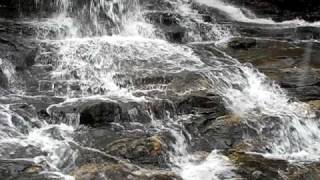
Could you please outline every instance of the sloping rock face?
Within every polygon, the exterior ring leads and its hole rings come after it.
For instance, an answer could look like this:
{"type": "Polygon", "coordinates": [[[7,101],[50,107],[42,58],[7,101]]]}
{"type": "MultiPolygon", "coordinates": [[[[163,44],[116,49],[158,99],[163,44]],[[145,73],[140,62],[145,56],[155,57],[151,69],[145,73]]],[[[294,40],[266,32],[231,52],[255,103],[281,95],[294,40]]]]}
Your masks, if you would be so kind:
{"type": "Polygon", "coordinates": [[[302,101],[318,100],[320,96],[320,79],[319,62],[318,60],[320,47],[318,42],[298,42],[292,43],[284,41],[270,40],[261,40],[249,38],[234,38],[229,42],[228,47],[222,49],[243,63],[251,63],[272,80],[276,81],[281,87],[287,90],[289,95],[297,98],[302,101]]]}
{"type": "Polygon", "coordinates": [[[251,10],[256,14],[262,17],[270,17],[276,21],[282,21],[296,19],[303,19],[312,22],[320,20],[320,14],[319,10],[320,6],[320,2],[316,0],[311,0],[307,1],[303,0],[226,0],[226,1],[242,7],[247,8],[251,10]]]}

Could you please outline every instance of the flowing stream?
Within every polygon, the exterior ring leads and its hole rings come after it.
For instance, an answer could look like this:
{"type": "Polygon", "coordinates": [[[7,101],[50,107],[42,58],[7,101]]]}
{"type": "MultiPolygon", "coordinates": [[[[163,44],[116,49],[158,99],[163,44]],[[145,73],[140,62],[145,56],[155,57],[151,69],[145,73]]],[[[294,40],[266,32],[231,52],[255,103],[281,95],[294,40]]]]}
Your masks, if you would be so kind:
{"type": "MultiPolygon", "coordinates": [[[[125,103],[132,102],[141,106],[161,100],[172,103],[169,97],[178,97],[205,90],[220,95],[227,109],[237,116],[249,127],[255,130],[259,139],[265,143],[266,150],[260,153],[266,156],[295,161],[315,161],[320,159],[320,131],[317,116],[306,104],[293,100],[276,84],[249,64],[242,64],[227,54],[218,50],[221,56],[212,56],[210,63],[201,59],[188,44],[175,44],[166,40],[164,33],[158,32],[156,27],[147,21],[144,16],[144,11],[137,0],[94,0],[77,10],[77,1],[55,0],[56,12],[53,17],[42,20],[31,20],[25,22],[43,28],[39,28],[37,39],[41,42],[34,67],[39,68],[51,67],[50,73],[39,77],[40,86],[36,95],[27,93],[9,62],[1,58],[0,67],[9,78],[10,99],[37,96],[41,97],[48,93],[55,98],[62,98],[64,102],[52,103],[46,110],[52,117],[46,120],[34,114],[34,109],[28,110],[29,114],[22,115],[15,112],[15,104],[0,104],[0,153],[1,161],[8,161],[40,164],[43,169],[42,176],[60,179],[75,179],[70,173],[77,168],[76,160],[82,155],[78,147],[103,154],[101,150],[88,147],[74,137],[83,126],[80,122],[80,113],[69,111],[63,119],[53,113],[58,109],[67,109],[71,105],[88,101],[99,101],[104,100],[125,103]],[[163,79],[158,83],[137,83],[139,79],[146,79],[153,77],[163,79]],[[51,30],[60,33],[56,38],[50,38],[48,34],[51,30]],[[187,81],[180,76],[197,77],[187,81]],[[167,77],[173,78],[172,83],[165,83],[167,77]],[[101,16],[109,18],[102,21],[101,16]],[[185,81],[181,86],[178,81],[185,81]]],[[[145,114],[151,119],[151,123],[141,124],[135,117],[135,110],[130,114],[139,126],[146,128],[152,135],[168,132],[173,139],[169,144],[168,160],[169,168],[186,180],[242,179],[236,172],[236,167],[229,158],[222,153],[220,149],[214,149],[204,158],[189,149],[192,136],[184,124],[200,114],[179,114],[165,109],[160,117],[155,112],[145,110],[145,114]]],[[[197,2],[212,6],[238,20],[252,23],[277,24],[270,19],[250,19],[243,14],[240,9],[223,3],[218,0],[196,0],[197,2]]],[[[218,47],[233,36],[238,35],[222,25],[206,23],[212,30],[206,33],[213,36],[218,47]]],[[[199,22],[206,24],[185,0],[174,1],[181,16],[190,17],[199,22]]],[[[194,37],[193,42],[201,41],[200,33],[193,29],[192,21],[183,21],[184,27],[194,30],[189,32],[189,37],[194,37]]],[[[299,26],[307,23],[299,20],[294,20],[278,24],[299,26]]],[[[37,5],[42,6],[45,1],[37,0],[37,5]]]]}

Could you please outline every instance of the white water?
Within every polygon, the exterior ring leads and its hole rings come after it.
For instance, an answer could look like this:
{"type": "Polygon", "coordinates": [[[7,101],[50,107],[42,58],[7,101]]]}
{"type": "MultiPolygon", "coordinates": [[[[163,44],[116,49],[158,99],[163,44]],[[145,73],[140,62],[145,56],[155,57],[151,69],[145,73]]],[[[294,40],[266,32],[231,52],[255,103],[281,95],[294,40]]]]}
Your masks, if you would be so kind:
{"type": "MultiPolygon", "coordinates": [[[[206,65],[200,61],[198,57],[194,56],[192,50],[186,47],[171,44],[163,40],[150,39],[154,27],[142,21],[133,21],[125,25],[122,32],[117,36],[105,36],[94,38],[74,38],[66,40],[56,41],[45,41],[59,47],[57,65],[52,74],[52,80],[57,82],[62,81],[75,82],[81,82],[81,93],[80,97],[89,96],[96,94],[103,94],[100,91],[102,88],[104,96],[116,96],[122,99],[129,98],[133,98],[132,93],[136,91],[145,91],[134,87],[121,88],[117,85],[117,81],[113,79],[113,75],[124,73],[130,79],[131,76],[147,76],[157,73],[163,76],[168,73],[177,73],[186,71],[193,73],[197,73],[200,71],[207,71],[206,65]],[[70,79],[69,74],[76,71],[79,76],[75,79],[70,79]],[[88,92],[88,87],[99,90],[94,93],[88,92]],[[139,27],[147,27],[141,32],[139,27]],[[138,28],[134,24],[140,24],[138,28]]],[[[167,129],[173,125],[178,128],[170,130],[177,143],[173,145],[175,150],[171,155],[171,162],[174,164],[176,172],[182,175],[184,179],[195,179],[199,180],[203,177],[205,172],[207,177],[211,180],[215,180],[221,176],[230,178],[236,176],[232,171],[235,169],[226,157],[214,152],[202,161],[194,162],[197,159],[195,155],[189,154],[187,150],[188,145],[183,134],[180,132],[183,128],[178,119],[168,119],[167,125],[164,119],[160,119],[154,124],[159,130],[167,129]],[[190,176],[188,174],[191,167],[199,168],[206,167],[205,170],[198,172],[194,170],[190,176]],[[215,168],[218,163],[221,168],[215,168]]],[[[162,87],[153,86],[148,90],[165,91],[170,87],[162,87]]],[[[184,11],[185,15],[188,16],[196,14],[188,9],[188,12],[184,11]]],[[[69,97],[80,96],[68,91],[66,95],[69,97]]],[[[230,34],[220,34],[219,39],[226,38],[230,34]]],[[[191,87],[195,90],[205,88],[203,87],[191,87]]],[[[215,30],[215,32],[225,32],[227,31],[215,30]]],[[[48,54],[45,50],[42,54],[48,54]]],[[[192,89],[186,91],[194,91],[192,89]]],[[[195,19],[201,19],[200,17],[195,19]]]]}
{"type": "Polygon", "coordinates": [[[197,10],[192,9],[191,5],[186,3],[187,2],[181,1],[183,2],[177,3],[177,13],[183,16],[186,20],[184,22],[180,22],[187,28],[191,30],[189,31],[188,32],[188,37],[193,40],[190,41],[195,42],[199,42],[204,41],[213,40],[217,42],[224,42],[228,40],[232,37],[236,35],[237,34],[232,34],[235,32],[231,32],[231,30],[229,26],[221,24],[216,24],[205,22],[204,21],[202,15],[198,14],[197,10]],[[203,26],[207,29],[210,29],[204,34],[208,37],[203,38],[202,36],[201,30],[199,27],[203,26]]]}
{"type": "MultiPolygon", "coordinates": [[[[307,158],[311,160],[318,158],[319,136],[320,132],[314,119],[315,115],[302,102],[289,102],[289,97],[276,85],[270,83],[264,75],[247,66],[236,63],[234,67],[223,64],[217,67],[208,67],[198,57],[194,55],[191,49],[182,45],[175,45],[162,40],[153,39],[153,27],[139,18],[121,20],[121,31],[115,36],[103,36],[91,38],[83,38],[75,37],[63,40],[46,40],[42,42],[58,47],[57,56],[50,79],[56,88],[56,83],[67,82],[68,86],[65,91],[55,90],[56,96],[85,98],[100,95],[104,97],[117,96],[124,99],[134,97],[133,93],[139,91],[145,92],[146,89],[140,89],[134,86],[120,87],[118,81],[113,78],[116,74],[123,74],[130,81],[136,76],[147,76],[157,73],[161,75],[172,74],[183,72],[203,74],[207,81],[211,80],[212,90],[217,89],[221,96],[225,98],[228,108],[238,115],[245,121],[252,121],[260,135],[264,137],[263,129],[270,126],[270,122],[261,121],[261,115],[275,116],[279,118],[281,128],[275,131],[274,137],[270,137],[267,142],[272,148],[272,155],[288,159],[307,158]],[[69,89],[72,83],[80,84],[80,92],[69,89]],[[241,88],[234,88],[234,84],[241,88]],[[78,76],[69,76],[73,73],[78,76]],[[215,73],[221,71],[220,75],[215,73]]],[[[73,168],[77,152],[69,145],[73,143],[72,134],[77,126],[77,122],[70,122],[66,124],[50,125],[42,122],[39,128],[32,128],[32,124],[21,117],[17,118],[27,127],[27,132],[17,129],[12,120],[12,115],[17,115],[6,107],[1,107],[1,123],[5,128],[0,130],[1,136],[7,138],[0,141],[1,147],[28,146],[34,146],[47,154],[30,158],[31,161],[40,162],[45,161],[50,167],[46,170],[55,173],[60,173],[73,168]],[[59,138],[53,136],[58,132],[59,138]]],[[[227,158],[214,151],[202,160],[195,154],[189,153],[187,139],[183,132],[183,122],[191,117],[175,117],[175,119],[166,119],[154,120],[153,125],[160,130],[169,130],[177,142],[173,145],[174,151],[170,153],[171,167],[186,180],[202,180],[233,179],[237,176],[232,172],[236,169],[227,158]]],[[[149,90],[166,92],[171,87],[154,86],[146,88],[149,90]]],[[[201,87],[187,87],[185,93],[208,88],[206,85],[201,87]]],[[[234,8],[226,8],[224,4],[217,3],[218,8],[230,13],[234,8]]],[[[185,11],[185,7],[181,7],[186,16],[194,15],[192,11],[185,11]]],[[[39,57],[37,64],[44,65],[48,63],[39,57]]],[[[39,56],[51,53],[44,48],[39,56]]],[[[221,32],[222,40],[231,34],[221,32]]],[[[78,28],[74,21],[70,26],[78,28]]],[[[99,29],[100,25],[96,24],[95,28],[99,29]]],[[[93,21],[99,23],[94,16],[93,21]]],[[[0,149],[4,151],[3,156],[7,149],[0,149]]],[[[71,102],[72,98],[65,102],[71,102]]],[[[67,17],[63,14],[62,19],[67,17]]],[[[77,32],[72,35],[78,36],[77,32]]],[[[87,35],[92,35],[91,31],[87,35]]],[[[262,22],[256,19],[254,21],[262,22]]]]}
{"type": "MultiPolygon", "coordinates": [[[[1,159],[16,160],[23,159],[34,163],[38,163],[46,166],[49,174],[54,174],[56,173],[61,174],[62,169],[74,168],[74,159],[77,155],[77,152],[70,147],[69,142],[73,142],[70,136],[74,131],[73,127],[62,124],[50,125],[41,121],[35,117],[28,121],[11,110],[8,107],[0,105],[0,110],[1,123],[0,134],[1,134],[0,143],[1,147],[0,152],[1,159]],[[41,151],[39,155],[22,158],[21,155],[25,156],[33,151],[41,151]],[[36,123],[38,127],[33,127],[36,123]],[[23,154],[16,154],[21,153],[23,154]]],[[[62,175],[67,179],[71,177],[62,175]]]]}
{"type": "Polygon", "coordinates": [[[204,161],[201,161],[197,163],[193,162],[188,162],[183,165],[183,169],[182,170],[181,175],[184,180],[209,180],[230,179],[237,179],[237,175],[232,171],[236,170],[234,166],[227,157],[221,155],[215,151],[212,151],[204,161]]]}
{"type": "Polygon", "coordinates": [[[320,22],[318,22],[310,23],[300,19],[297,19],[280,22],[276,22],[271,19],[265,18],[257,18],[251,11],[250,13],[254,17],[249,17],[239,8],[235,6],[226,3],[220,0],[195,0],[195,1],[218,9],[219,10],[224,12],[233,19],[237,21],[242,22],[258,24],[280,25],[284,25],[293,27],[298,26],[313,26],[318,27],[320,26],[320,22]]]}
{"type": "MultiPolygon", "coordinates": [[[[119,87],[119,81],[114,79],[114,75],[123,74],[130,82],[135,77],[157,74],[164,76],[169,73],[173,74],[183,72],[196,73],[207,70],[206,66],[198,57],[194,56],[192,50],[187,47],[171,44],[163,40],[154,39],[154,30],[152,25],[148,24],[143,20],[138,8],[134,11],[123,16],[113,12],[113,6],[109,6],[111,1],[102,1],[97,4],[90,4],[90,23],[94,24],[93,28],[85,32],[84,36],[103,35],[96,37],[79,38],[81,29],[81,20],[74,19],[69,16],[69,10],[72,5],[69,1],[57,1],[60,14],[48,20],[59,27],[67,27],[70,32],[67,39],[59,40],[43,40],[39,55],[36,60],[36,66],[52,66],[53,70],[48,79],[42,80],[51,83],[56,96],[67,97],[66,101],[59,106],[65,105],[78,99],[68,99],[75,97],[85,101],[85,97],[102,99],[115,96],[121,99],[138,100],[132,94],[137,91],[143,92],[152,91],[166,92],[170,87],[157,86],[143,87],[147,89],[140,89],[133,86],[119,87]],[[97,16],[101,8],[116,22],[115,35],[109,37],[103,26],[99,21],[97,16]],[[75,90],[70,87],[76,83],[81,87],[75,90]],[[49,50],[46,45],[55,48],[49,50]],[[111,9],[106,10],[107,6],[111,9]]],[[[33,146],[42,153],[27,159],[36,163],[44,163],[48,166],[45,170],[53,175],[62,177],[66,179],[71,178],[63,174],[74,168],[74,162],[78,155],[76,149],[69,144],[77,144],[73,140],[72,136],[77,127],[79,122],[77,113],[68,119],[69,122],[59,122],[62,124],[52,125],[42,122],[38,128],[33,127],[31,123],[19,116],[20,122],[28,127],[26,132],[20,132],[12,122],[11,116],[17,114],[9,110],[4,110],[3,114],[9,118],[2,118],[7,121],[4,129],[0,131],[6,139],[0,142],[4,156],[7,152],[7,148],[33,146]]],[[[186,172],[192,167],[206,167],[207,176],[212,180],[225,173],[232,174],[234,167],[228,162],[227,158],[216,153],[212,153],[203,161],[193,162],[197,156],[188,153],[187,149],[188,145],[183,134],[179,132],[183,129],[181,122],[177,123],[178,119],[170,119],[168,125],[161,119],[158,126],[159,130],[168,129],[173,122],[177,128],[171,132],[178,144],[173,145],[175,150],[171,155],[171,160],[177,173],[182,175],[187,180],[194,176],[200,180],[203,175],[203,172],[194,172],[189,176],[186,172]],[[220,168],[216,169],[216,164],[220,164],[220,168]]],[[[39,35],[38,39],[46,39],[48,30],[44,29],[39,35]]],[[[188,91],[202,89],[205,87],[189,87],[188,91]]],[[[125,9],[127,4],[121,1],[120,6],[125,9]]],[[[51,114],[52,105],[47,111],[51,114]]],[[[33,121],[38,122],[37,116],[33,121]]],[[[191,15],[190,11],[186,16],[191,15]]],[[[179,91],[177,88],[172,90],[179,91]]]]}
{"type": "Polygon", "coordinates": [[[271,152],[266,152],[267,156],[272,156],[297,161],[311,161],[320,159],[320,138],[319,119],[317,119],[315,114],[308,105],[301,102],[291,100],[289,96],[276,84],[268,79],[265,75],[259,72],[250,65],[242,65],[237,63],[234,67],[230,67],[226,69],[221,69],[221,73],[207,74],[208,78],[214,81],[215,87],[218,91],[225,99],[227,107],[237,115],[259,134],[259,138],[263,139],[263,143],[266,143],[271,152]],[[264,117],[271,117],[272,119],[267,119],[264,117]]]}

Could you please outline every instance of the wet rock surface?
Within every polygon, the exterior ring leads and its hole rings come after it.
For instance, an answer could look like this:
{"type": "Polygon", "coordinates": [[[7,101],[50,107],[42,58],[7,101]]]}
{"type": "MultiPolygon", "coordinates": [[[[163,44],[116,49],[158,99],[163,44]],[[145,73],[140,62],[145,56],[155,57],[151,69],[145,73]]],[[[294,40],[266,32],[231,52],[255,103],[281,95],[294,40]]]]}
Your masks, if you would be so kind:
{"type": "Polygon", "coordinates": [[[107,145],[105,148],[106,153],[129,160],[137,164],[152,165],[159,167],[164,166],[166,161],[166,156],[165,154],[166,150],[166,146],[159,137],[147,137],[149,138],[131,139],[129,138],[125,139],[121,139],[113,142],[107,145]]]}
{"type": "MultiPolygon", "coordinates": [[[[150,42],[139,45],[142,40],[129,44],[112,40],[102,43],[95,39],[89,42],[72,40],[63,45],[63,39],[71,33],[69,27],[49,23],[44,26],[20,19],[0,19],[0,107],[1,133],[6,127],[15,126],[14,130],[4,131],[12,142],[19,141],[13,137],[22,137],[22,143],[14,146],[7,142],[5,148],[1,148],[0,155],[15,160],[9,161],[0,158],[0,179],[62,179],[55,171],[62,169],[65,174],[73,175],[76,180],[98,179],[167,180],[178,180],[183,179],[173,171],[170,153],[174,152],[174,146],[188,146],[185,151],[205,154],[191,162],[201,166],[209,152],[217,148],[231,159],[238,168],[236,172],[245,179],[290,179],[319,179],[319,167],[318,163],[291,164],[286,160],[267,158],[257,154],[250,154],[245,152],[271,153],[267,140],[256,136],[276,137],[280,119],[272,116],[258,117],[253,120],[265,122],[268,126],[259,129],[232,111],[224,97],[218,93],[220,83],[205,76],[209,68],[215,73],[220,64],[234,66],[234,61],[227,54],[243,63],[249,63],[285,89],[293,101],[299,100],[307,102],[312,110],[319,112],[320,86],[320,44],[316,41],[300,41],[320,38],[319,28],[315,27],[280,28],[276,27],[235,22],[217,9],[202,5],[194,1],[186,2],[161,0],[157,1],[141,0],[143,18],[154,26],[156,36],[173,43],[165,44],[150,42]],[[237,31],[239,36],[221,44],[209,42],[225,36],[218,34],[216,24],[231,31],[237,31]],[[49,155],[54,157],[63,156],[63,162],[55,167],[53,174],[41,174],[42,170],[51,168],[46,162],[49,155]],[[106,81],[115,81],[119,95],[109,95],[108,86],[114,86],[101,81],[112,70],[124,66],[106,81]],[[72,57],[94,69],[86,74],[86,69],[76,68],[65,62],[61,63],[64,57],[72,57]],[[57,143],[39,148],[37,143],[25,145],[26,140],[34,141],[40,137],[45,137],[43,144],[51,142],[57,143]],[[99,62],[113,58],[117,67],[93,66],[99,62]],[[145,53],[152,46],[159,46],[160,56],[145,53]],[[38,163],[16,160],[22,157],[27,158],[41,157],[38,163]],[[61,53],[66,46],[73,47],[73,42],[77,48],[74,52],[61,53]],[[66,70],[65,74],[57,74],[56,67],[66,70]],[[195,58],[198,63],[177,60],[195,58]],[[92,73],[103,71],[101,76],[92,78],[92,73]],[[132,53],[123,59],[115,55],[132,53]],[[182,145],[174,133],[178,134],[184,140],[182,145]],[[121,94],[122,90],[127,90],[133,95],[121,94]],[[82,83],[83,78],[94,83],[88,84],[82,83]],[[107,52],[111,53],[103,57],[98,54],[107,52]],[[173,59],[177,64],[165,63],[173,59]],[[187,12],[181,7],[190,7],[187,12]],[[154,70],[154,66],[163,70],[154,70]],[[11,124],[5,123],[10,119],[11,124]],[[90,54],[92,49],[97,50],[90,54]]],[[[279,21],[298,17],[311,21],[318,20],[318,15],[314,9],[318,3],[314,1],[315,7],[299,10],[283,6],[289,2],[283,1],[281,5],[274,2],[243,1],[233,3],[259,11],[272,3],[271,10],[276,10],[275,14],[265,10],[260,13],[279,21]],[[310,11],[308,16],[302,16],[306,11],[310,11]]],[[[49,17],[58,10],[51,10],[56,4],[42,2],[38,7],[32,2],[8,1],[0,1],[0,16],[7,18],[30,17],[34,16],[49,17]]],[[[116,22],[105,14],[99,14],[100,20],[105,20],[105,27],[114,27],[116,22]]],[[[77,1],[80,9],[89,5],[85,1],[77,1]]],[[[79,16],[78,11],[70,11],[70,16],[79,16]]],[[[103,33],[92,31],[89,36],[103,33]]],[[[84,16],[81,22],[86,22],[88,16],[84,16]]],[[[83,26],[83,34],[89,26],[83,26]]],[[[233,88],[240,89],[235,82],[233,88]]],[[[116,33],[111,30],[107,34],[116,33]]],[[[291,5],[297,5],[295,0],[291,5]]]]}
{"type": "Polygon", "coordinates": [[[270,1],[266,0],[252,0],[254,1],[246,0],[226,0],[226,2],[230,2],[240,6],[240,7],[247,8],[251,10],[255,13],[263,17],[270,17],[276,21],[282,21],[296,19],[304,19],[312,22],[320,20],[320,15],[317,10],[320,6],[319,2],[315,0],[308,1],[298,0],[281,0],[283,1],[275,0],[270,1]]]}
{"type": "Polygon", "coordinates": [[[304,42],[294,43],[286,41],[267,40],[259,39],[247,39],[237,38],[232,40],[231,40],[226,50],[229,54],[244,63],[251,63],[271,79],[276,81],[279,85],[287,90],[291,96],[293,96],[303,101],[315,100],[319,98],[319,67],[318,62],[319,44],[315,42],[303,43],[304,42]],[[255,46],[245,49],[242,47],[246,46],[248,41],[251,42],[255,42],[255,46]],[[234,47],[233,43],[240,44],[238,47],[234,47]]]}
{"type": "Polygon", "coordinates": [[[262,155],[245,153],[243,152],[235,152],[230,155],[232,160],[234,160],[237,164],[239,166],[238,173],[244,175],[242,176],[248,179],[259,180],[271,179],[276,180],[288,179],[290,180],[303,179],[319,179],[319,163],[308,163],[303,165],[301,164],[290,163],[284,160],[272,158],[263,157],[262,155]]]}
{"type": "Polygon", "coordinates": [[[144,180],[181,180],[181,178],[173,173],[165,171],[157,170],[152,170],[142,169],[136,166],[131,165],[126,163],[106,163],[102,164],[88,164],[81,167],[77,171],[73,172],[73,174],[77,180],[85,180],[89,179],[92,180],[104,178],[113,179],[121,179],[144,180]]]}

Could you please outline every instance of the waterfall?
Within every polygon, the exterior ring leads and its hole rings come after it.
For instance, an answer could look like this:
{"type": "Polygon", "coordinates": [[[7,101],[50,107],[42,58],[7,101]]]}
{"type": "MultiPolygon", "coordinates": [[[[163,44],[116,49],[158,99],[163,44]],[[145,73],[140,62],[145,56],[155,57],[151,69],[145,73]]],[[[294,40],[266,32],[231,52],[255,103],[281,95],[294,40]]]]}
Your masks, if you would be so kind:
{"type": "MultiPolygon", "coordinates": [[[[195,8],[199,3],[218,9],[237,21],[249,23],[297,26],[306,25],[305,21],[299,20],[277,23],[269,19],[247,17],[241,9],[217,0],[162,0],[167,9],[161,10],[145,6],[149,2],[134,0],[56,0],[49,4],[46,0],[34,0],[40,11],[52,9],[49,16],[33,18],[19,19],[23,24],[36,29],[34,37],[30,38],[36,47],[33,65],[25,65],[29,70],[19,70],[10,59],[0,58],[0,81],[2,73],[8,80],[6,90],[0,101],[0,160],[23,163],[42,170],[37,173],[47,178],[68,179],[75,179],[83,167],[92,167],[95,177],[107,179],[102,171],[111,170],[105,167],[94,168],[95,164],[112,163],[125,164],[124,173],[130,170],[128,177],[148,177],[158,171],[171,172],[185,180],[202,180],[241,179],[237,166],[226,151],[232,150],[232,142],[229,148],[217,148],[207,141],[206,148],[196,147],[200,131],[207,131],[206,127],[224,117],[233,115],[237,117],[242,125],[254,132],[256,138],[244,133],[239,139],[252,144],[260,143],[259,149],[249,153],[259,153],[266,157],[277,158],[292,162],[319,161],[320,132],[317,114],[308,105],[290,97],[286,91],[250,64],[242,64],[226,52],[218,48],[227,46],[229,39],[239,35],[230,25],[219,24],[215,17],[205,17],[204,10],[195,8]],[[106,149],[115,142],[136,138],[153,140],[159,136],[155,144],[162,147],[153,148],[151,154],[163,149],[165,150],[164,166],[142,161],[137,163],[129,155],[125,158],[109,153],[106,149]],[[214,112],[219,103],[212,104],[212,96],[222,98],[221,104],[226,112],[214,112]],[[206,129],[192,133],[188,125],[206,129]],[[102,136],[102,140],[110,141],[106,147],[101,140],[89,137],[102,136]],[[150,14],[155,16],[160,14],[159,19],[147,19],[150,14]],[[23,80],[22,74],[36,80],[23,80]],[[192,98],[199,96],[200,102],[192,102],[192,98]],[[171,38],[181,39],[181,42],[170,42],[171,38]],[[196,53],[200,46],[203,54],[196,53]],[[184,102],[193,107],[183,107],[184,102]]],[[[139,148],[130,151],[144,151],[147,147],[135,142],[139,148]]],[[[144,158],[145,154],[139,154],[139,158],[144,158]]],[[[120,146],[119,153],[124,153],[120,146]]],[[[115,165],[114,169],[122,169],[115,165]]],[[[311,57],[311,52],[305,56],[311,57]]],[[[318,24],[307,24],[313,26],[318,24]]]]}

